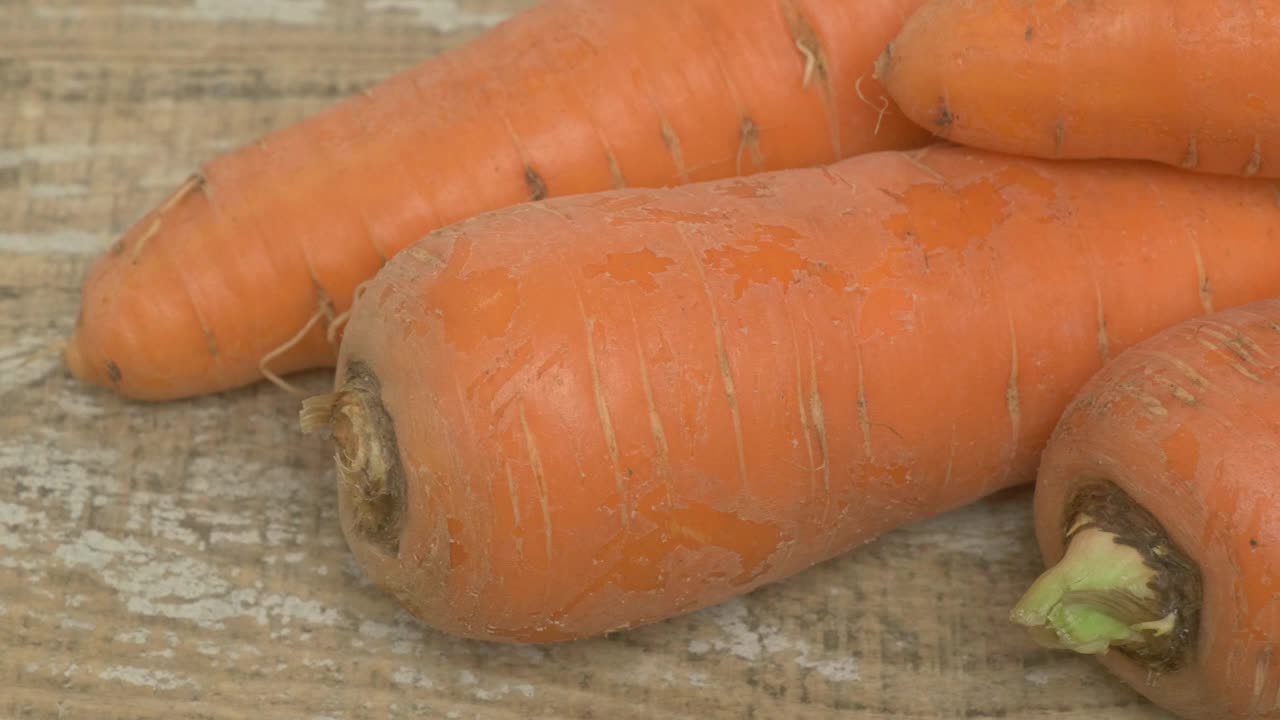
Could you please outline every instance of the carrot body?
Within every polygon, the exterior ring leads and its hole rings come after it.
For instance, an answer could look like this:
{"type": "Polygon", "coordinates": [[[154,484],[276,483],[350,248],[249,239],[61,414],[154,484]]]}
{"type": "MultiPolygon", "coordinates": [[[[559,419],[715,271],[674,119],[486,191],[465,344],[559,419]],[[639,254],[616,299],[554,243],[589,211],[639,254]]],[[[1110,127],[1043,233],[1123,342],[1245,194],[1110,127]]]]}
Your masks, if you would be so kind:
{"type": "Polygon", "coordinates": [[[261,378],[259,362],[281,346],[289,349],[268,364],[276,374],[333,364],[337,351],[325,328],[348,307],[354,290],[391,256],[429,231],[484,211],[531,199],[626,186],[662,186],[782,168],[820,164],[869,150],[920,146],[929,135],[892,110],[871,76],[875,57],[921,0],[880,0],[852,3],[821,0],[549,0],[466,45],[397,75],[356,97],[209,163],[168,201],[141,219],[94,267],[85,282],[81,312],[66,358],[74,375],[135,398],[168,399],[233,388],[261,378]],[[309,333],[290,342],[312,320],[309,333]]]}
{"type": "Polygon", "coordinates": [[[704,607],[801,570],[894,528],[1031,479],[1038,452],[1072,393],[1113,353],[1179,320],[1280,291],[1280,212],[1271,183],[1167,171],[1146,163],[1055,163],[944,147],[863,155],[826,168],[784,171],[665,190],[620,190],[506,208],[431,234],[393,259],[357,301],[342,345],[335,394],[308,411],[310,427],[332,424],[338,443],[343,527],[367,573],[427,623],[461,635],[498,640],[551,641],[597,634],[704,607]]]}
{"type": "MultiPolygon", "coordinates": [[[[1045,452],[1035,494],[1036,527],[1046,561],[1051,565],[1062,557],[1064,531],[1081,488],[1106,479],[1157,519],[1168,539],[1194,562],[1200,579],[1190,611],[1199,613],[1188,632],[1188,645],[1170,669],[1152,673],[1131,654],[1116,649],[1100,657],[1107,667],[1155,702],[1191,719],[1280,718],[1280,666],[1276,654],[1280,640],[1276,582],[1280,575],[1280,526],[1275,517],[1280,471],[1280,300],[1271,299],[1180,324],[1126,352],[1090,381],[1066,413],[1045,452]]],[[[1150,534],[1134,539],[1135,547],[1153,548],[1150,534]]]]}
{"type": "Polygon", "coordinates": [[[1280,177],[1280,84],[1273,80],[1280,63],[1280,0],[1241,2],[1237,0],[1101,0],[1094,2],[1062,2],[1058,0],[931,0],[914,14],[880,62],[877,75],[908,116],[948,140],[978,147],[1036,157],[1147,159],[1211,173],[1280,177]]]}

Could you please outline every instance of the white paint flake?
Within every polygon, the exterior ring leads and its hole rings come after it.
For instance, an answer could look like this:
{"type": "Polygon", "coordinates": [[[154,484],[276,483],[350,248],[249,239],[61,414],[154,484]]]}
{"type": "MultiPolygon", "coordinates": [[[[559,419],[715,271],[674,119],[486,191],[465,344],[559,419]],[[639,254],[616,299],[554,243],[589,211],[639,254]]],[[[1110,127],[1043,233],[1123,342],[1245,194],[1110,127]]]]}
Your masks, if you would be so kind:
{"type": "Polygon", "coordinates": [[[275,0],[269,3],[258,0],[192,0],[186,4],[175,7],[167,4],[162,6],[149,3],[133,3],[125,8],[125,14],[169,20],[229,22],[241,21],[270,22],[288,25],[307,25],[319,22],[325,10],[325,0],[275,0]]]}
{"type": "Polygon", "coordinates": [[[199,684],[190,679],[165,670],[150,669],[131,666],[112,666],[101,672],[98,678],[106,680],[115,680],[131,685],[158,690],[173,690],[183,687],[199,688],[199,684]]]}
{"type": "Polygon", "coordinates": [[[470,10],[457,0],[366,0],[365,6],[367,13],[378,13],[395,12],[409,15],[410,22],[443,33],[448,33],[463,30],[491,28],[509,17],[511,13],[507,12],[470,10]]]}

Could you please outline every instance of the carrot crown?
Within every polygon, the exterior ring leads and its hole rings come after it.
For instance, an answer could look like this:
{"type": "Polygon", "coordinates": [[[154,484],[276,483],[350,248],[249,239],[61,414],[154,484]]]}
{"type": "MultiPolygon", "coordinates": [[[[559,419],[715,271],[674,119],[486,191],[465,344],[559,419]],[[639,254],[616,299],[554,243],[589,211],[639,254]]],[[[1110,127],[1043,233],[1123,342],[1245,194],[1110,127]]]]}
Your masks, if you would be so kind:
{"type": "Polygon", "coordinates": [[[1064,536],[1066,547],[1062,558],[1037,579],[1010,612],[1010,621],[1028,628],[1034,640],[1045,647],[1070,650],[1084,654],[1104,654],[1113,648],[1137,659],[1153,671],[1167,671],[1182,665],[1194,640],[1199,610],[1200,580],[1198,571],[1186,554],[1171,543],[1157,521],[1118,488],[1109,484],[1091,486],[1076,496],[1064,536]]]}

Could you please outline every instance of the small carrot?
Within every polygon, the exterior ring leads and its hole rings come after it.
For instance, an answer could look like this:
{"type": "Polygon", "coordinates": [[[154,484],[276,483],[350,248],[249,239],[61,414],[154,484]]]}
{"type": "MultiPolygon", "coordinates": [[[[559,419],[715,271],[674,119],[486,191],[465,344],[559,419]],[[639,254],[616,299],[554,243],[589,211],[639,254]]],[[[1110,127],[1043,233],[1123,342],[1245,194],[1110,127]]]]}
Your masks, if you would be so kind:
{"type": "Polygon", "coordinates": [[[80,313],[65,359],[73,375],[136,399],[172,399],[223,390],[313,367],[331,367],[336,358],[335,330],[356,289],[398,251],[437,227],[513,203],[612,188],[663,186],[826,162],[866,151],[921,146],[929,134],[893,111],[871,75],[876,55],[921,0],[882,0],[850,3],[816,0],[548,0],[456,50],[434,57],[330,109],[212,161],[127,232],[93,267],[84,284],[80,313]]]}
{"type": "Polygon", "coordinates": [[[357,301],[344,333],[334,393],[306,401],[304,430],[331,429],[337,449],[340,516],[350,546],[369,577],[430,625],[470,637],[510,641],[552,641],[600,634],[701,608],[783,578],[893,528],[955,508],[1002,487],[1031,480],[1039,450],[1071,396],[1111,355],[1177,321],[1280,292],[1280,212],[1273,183],[1183,173],[1147,163],[1069,163],[1013,158],[955,146],[917,152],[874,152],[824,168],[787,170],[664,190],[621,190],[559,198],[488,213],[433,233],[392,259],[357,301]]]}
{"type": "Polygon", "coordinates": [[[1280,64],[1280,0],[1241,2],[1234,0],[1099,0],[1095,2],[1062,2],[1058,0],[930,0],[913,15],[878,63],[877,75],[910,118],[944,138],[976,147],[1045,158],[1116,158],[1145,159],[1209,173],[1280,177],[1280,84],[1273,79],[1280,64]]]}
{"type": "Polygon", "coordinates": [[[1275,612],[1280,572],[1280,523],[1276,519],[1276,478],[1280,476],[1280,292],[1276,297],[1177,324],[1122,354],[1093,378],[1073,401],[1047,446],[1036,487],[1036,530],[1048,569],[1032,586],[1012,612],[1013,621],[1029,627],[1044,645],[1098,655],[1105,666],[1152,701],[1187,718],[1233,720],[1280,718],[1280,613],[1275,612]]]}

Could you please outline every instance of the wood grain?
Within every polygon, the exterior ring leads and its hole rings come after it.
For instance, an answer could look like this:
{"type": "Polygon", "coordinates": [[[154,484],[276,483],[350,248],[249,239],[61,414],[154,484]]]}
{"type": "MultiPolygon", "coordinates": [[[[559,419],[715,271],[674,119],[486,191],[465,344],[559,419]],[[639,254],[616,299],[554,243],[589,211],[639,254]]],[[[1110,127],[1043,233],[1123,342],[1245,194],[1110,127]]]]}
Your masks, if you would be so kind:
{"type": "MultiPolygon", "coordinates": [[[[237,146],[480,32],[533,0],[0,0],[0,648],[0,718],[387,718],[969,718],[1147,719],[1168,718],[1086,659],[1042,651],[1004,620],[1007,610],[1040,567],[1030,526],[1029,491],[1014,491],[880,540],[788,580],[711,610],[605,639],[550,647],[495,646],[452,639],[418,625],[367,583],[353,564],[337,526],[328,449],[296,431],[296,401],[265,384],[216,397],[156,405],[130,403],[70,381],[53,354],[37,353],[66,335],[74,320],[79,280],[95,253],[211,154],[237,146]]],[[[317,389],[328,381],[317,372],[304,380],[317,389]]]]}

